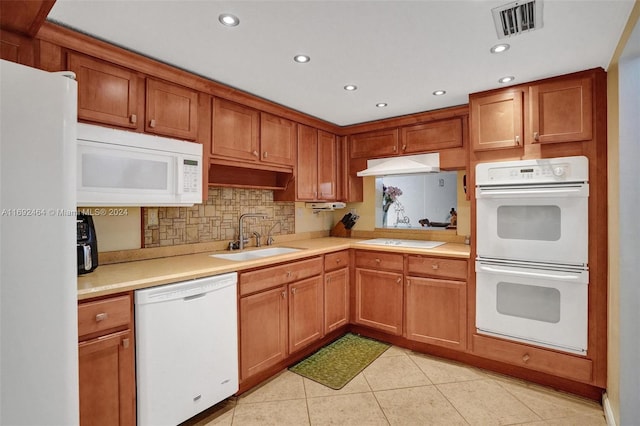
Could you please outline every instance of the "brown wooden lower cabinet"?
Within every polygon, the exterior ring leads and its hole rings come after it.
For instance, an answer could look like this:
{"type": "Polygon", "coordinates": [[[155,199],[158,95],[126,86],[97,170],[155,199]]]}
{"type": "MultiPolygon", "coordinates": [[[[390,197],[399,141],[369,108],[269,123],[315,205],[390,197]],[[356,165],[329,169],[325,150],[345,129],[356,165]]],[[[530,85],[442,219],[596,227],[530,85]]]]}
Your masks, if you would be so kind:
{"type": "Polygon", "coordinates": [[[389,272],[370,269],[356,268],[355,273],[355,323],[377,329],[393,335],[402,335],[403,301],[403,273],[389,272]]]}
{"type": "Polygon", "coordinates": [[[349,268],[343,268],[331,272],[325,273],[324,292],[325,305],[324,308],[324,328],[325,334],[348,324],[349,320],[349,268]]]}
{"type": "Polygon", "coordinates": [[[79,378],[80,400],[80,424],[85,425],[135,425],[135,380],[133,340],[131,336],[132,332],[129,330],[79,343],[79,378]]]}
{"type": "Polygon", "coordinates": [[[242,380],[266,369],[284,359],[287,354],[287,286],[283,286],[241,298],[240,303],[240,363],[241,367],[240,378],[242,380]]]}
{"type": "Polygon", "coordinates": [[[80,303],[78,309],[79,351],[79,383],[80,421],[81,425],[135,425],[136,422],[135,359],[131,294],[99,300],[80,303]]]}
{"type": "Polygon", "coordinates": [[[426,278],[416,277],[407,277],[405,290],[406,322],[406,337],[411,340],[462,350],[466,349],[466,282],[426,278]]]}
{"type": "Polygon", "coordinates": [[[289,285],[289,305],[288,309],[289,317],[289,353],[293,353],[319,339],[324,335],[323,328],[323,312],[324,302],[323,281],[321,275],[289,285]]]}

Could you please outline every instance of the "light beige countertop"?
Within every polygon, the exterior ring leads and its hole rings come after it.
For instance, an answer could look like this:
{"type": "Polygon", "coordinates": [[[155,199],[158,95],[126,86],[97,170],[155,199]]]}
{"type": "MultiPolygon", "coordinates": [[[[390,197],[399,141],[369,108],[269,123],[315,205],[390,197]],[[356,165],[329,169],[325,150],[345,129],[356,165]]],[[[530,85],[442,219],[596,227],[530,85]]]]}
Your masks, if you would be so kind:
{"type": "MultiPolygon", "coordinates": [[[[226,251],[209,252],[105,265],[100,266],[92,272],[78,277],[78,299],[81,300],[149,287],[260,267],[351,248],[368,250],[462,258],[469,258],[469,245],[450,243],[431,249],[404,248],[358,244],[361,239],[329,237],[294,241],[275,245],[271,247],[288,247],[302,249],[297,252],[243,261],[228,260],[211,257],[211,254],[230,253],[226,251]]],[[[249,248],[244,251],[249,251],[256,248],[249,248]]]]}

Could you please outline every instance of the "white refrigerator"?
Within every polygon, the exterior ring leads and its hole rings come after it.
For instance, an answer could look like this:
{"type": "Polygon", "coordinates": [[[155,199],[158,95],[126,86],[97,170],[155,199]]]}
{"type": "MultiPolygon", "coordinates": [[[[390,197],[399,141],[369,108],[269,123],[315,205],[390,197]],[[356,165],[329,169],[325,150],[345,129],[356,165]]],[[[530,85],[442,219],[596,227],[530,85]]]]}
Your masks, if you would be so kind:
{"type": "Polygon", "coordinates": [[[77,82],[58,73],[50,73],[1,60],[0,69],[0,323],[0,425],[75,425],[79,424],[77,325],[77,270],[75,249],[76,229],[75,212],[76,208],[75,163],[77,108],[77,82]]]}

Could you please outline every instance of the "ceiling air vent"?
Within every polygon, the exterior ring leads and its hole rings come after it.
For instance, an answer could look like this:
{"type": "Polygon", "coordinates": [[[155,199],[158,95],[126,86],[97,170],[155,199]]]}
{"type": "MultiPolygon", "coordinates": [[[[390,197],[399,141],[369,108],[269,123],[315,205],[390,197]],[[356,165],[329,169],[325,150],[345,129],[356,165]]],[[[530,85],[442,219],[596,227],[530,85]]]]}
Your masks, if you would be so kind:
{"type": "Polygon", "coordinates": [[[499,39],[509,37],[525,32],[537,29],[542,28],[543,24],[542,17],[542,0],[535,0],[531,1],[515,2],[491,9],[497,33],[499,39]]]}

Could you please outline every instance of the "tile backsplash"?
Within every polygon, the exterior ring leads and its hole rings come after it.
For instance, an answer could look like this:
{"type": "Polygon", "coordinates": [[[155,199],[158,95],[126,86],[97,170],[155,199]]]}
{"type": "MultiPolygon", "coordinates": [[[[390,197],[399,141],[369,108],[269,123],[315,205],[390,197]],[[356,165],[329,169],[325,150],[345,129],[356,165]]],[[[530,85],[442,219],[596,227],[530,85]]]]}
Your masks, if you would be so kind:
{"type": "Polygon", "coordinates": [[[230,241],[237,238],[239,216],[245,213],[266,213],[268,219],[252,218],[245,219],[245,236],[250,237],[254,231],[259,232],[264,242],[270,229],[279,221],[281,226],[275,225],[273,235],[295,234],[295,202],[274,202],[272,190],[224,188],[209,188],[208,198],[204,203],[188,207],[166,207],[144,208],[143,220],[144,248],[226,240],[230,241]]]}

